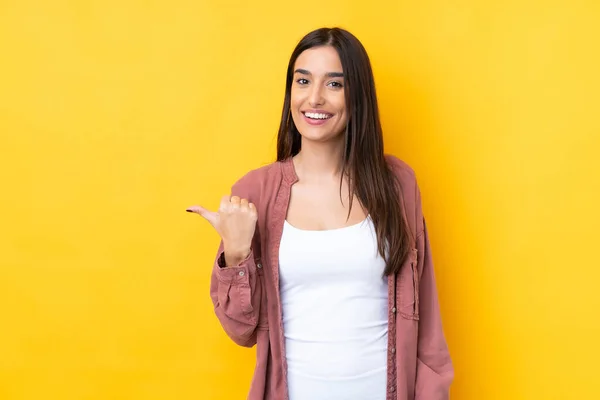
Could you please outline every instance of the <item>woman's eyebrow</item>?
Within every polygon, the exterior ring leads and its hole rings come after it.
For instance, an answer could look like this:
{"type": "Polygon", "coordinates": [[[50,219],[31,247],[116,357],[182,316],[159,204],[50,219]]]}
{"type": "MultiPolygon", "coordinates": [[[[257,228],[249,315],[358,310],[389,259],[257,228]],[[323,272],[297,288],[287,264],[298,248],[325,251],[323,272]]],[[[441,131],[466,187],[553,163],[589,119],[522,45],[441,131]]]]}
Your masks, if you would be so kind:
{"type": "MultiPolygon", "coordinates": [[[[344,76],[345,75],[341,72],[329,72],[325,74],[326,77],[333,78],[343,78],[344,76]]],[[[301,68],[294,70],[294,73],[297,73],[310,76],[312,75],[310,71],[303,69],[299,69],[301,68]]]]}

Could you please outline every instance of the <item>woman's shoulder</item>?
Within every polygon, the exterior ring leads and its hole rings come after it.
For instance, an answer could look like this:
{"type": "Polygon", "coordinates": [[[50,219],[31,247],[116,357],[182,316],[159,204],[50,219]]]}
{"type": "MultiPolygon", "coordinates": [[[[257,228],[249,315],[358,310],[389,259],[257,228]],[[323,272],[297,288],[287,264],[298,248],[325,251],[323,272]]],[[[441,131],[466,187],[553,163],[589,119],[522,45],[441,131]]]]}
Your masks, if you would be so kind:
{"type": "Polygon", "coordinates": [[[402,190],[402,203],[407,216],[409,225],[415,234],[422,231],[423,227],[422,219],[421,196],[415,173],[412,167],[402,160],[392,155],[386,155],[385,157],[390,168],[397,178],[402,190]]]}
{"type": "Polygon", "coordinates": [[[416,177],[415,172],[411,166],[404,161],[399,158],[395,156],[390,154],[386,154],[385,157],[387,163],[390,167],[391,171],[395,174],[403,188],[405,188],[408,186],[416,186],[416,177]]]}
{"type": "Polygon", "coordinates": [[[281,162],[276,161],[249,170],[234,182],[231,191],[233,195],[249,199],[251,201],[256,202],[265,191],[272,189],[274,184],[280,182],[283,174],[281,162]]]}

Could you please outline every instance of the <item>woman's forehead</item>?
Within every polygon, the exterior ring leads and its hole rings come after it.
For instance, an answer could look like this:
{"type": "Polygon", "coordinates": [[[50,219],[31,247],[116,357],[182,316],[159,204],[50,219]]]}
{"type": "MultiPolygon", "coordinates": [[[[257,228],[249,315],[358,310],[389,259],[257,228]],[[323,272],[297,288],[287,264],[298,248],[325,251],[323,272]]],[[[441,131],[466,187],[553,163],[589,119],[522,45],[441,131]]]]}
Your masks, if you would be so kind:
{"type": "Polygon", "coordinates": [[[321,46],[305,50],[299,55],[295,63],[294,70],[301,69],[315,75],[321,75],[333,72],[343,72],[341,61],[337,52],[332,46],[321,46]]]}

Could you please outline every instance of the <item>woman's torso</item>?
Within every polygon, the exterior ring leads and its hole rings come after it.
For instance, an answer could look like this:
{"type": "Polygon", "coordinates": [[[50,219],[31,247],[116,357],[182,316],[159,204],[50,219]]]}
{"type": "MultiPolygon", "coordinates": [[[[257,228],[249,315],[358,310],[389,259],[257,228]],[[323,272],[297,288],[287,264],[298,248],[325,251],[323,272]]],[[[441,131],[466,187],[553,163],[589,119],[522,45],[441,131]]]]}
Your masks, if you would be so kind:
{"type": "Polygon", "coordinates": [[[388,285],[383,273],[385,262],[378,254],[376,237],[372,221],[368,217],[362,221],[352,225],[330,230],[300,230],[285,220],[279,252],[280,290],[290,400],[303,399],[319,400],[342,399],[346,400],[385,399],[387,374],[388,308],[388,285]]]}

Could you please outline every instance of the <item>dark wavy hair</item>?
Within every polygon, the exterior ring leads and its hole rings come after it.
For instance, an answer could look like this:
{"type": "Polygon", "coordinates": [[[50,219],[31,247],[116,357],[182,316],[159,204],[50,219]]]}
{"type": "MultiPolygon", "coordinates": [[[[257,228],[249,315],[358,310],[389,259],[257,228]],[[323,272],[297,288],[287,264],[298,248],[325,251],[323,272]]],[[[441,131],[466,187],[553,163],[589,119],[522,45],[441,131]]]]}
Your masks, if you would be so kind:
{"type": "Polygon", "coordinates": [[[290,108],[294,66],[299,55],[307,49],[322,46],[332,46],[337,51],[343,68],[345,87],[345,99],[348,116],[348,122],[344,132],[345,146],[343,154],[342,177],[348,177],[349,186],[350,210],[355,195],[368,212],[375,226],[379,253],[387,263],[383,275],[398,273],[409,250],[409,230],[403,214],[401,185],[385,159],[383,141],[373,74],[369,58],[361,42],[349,32],[340,28],[321,28],[308,33],[297,45],[292,54],[287,68],[286,87],[281,122],[278,133],[277,144],[277,161],[283,161],[298,154],[301,148],[301,136],[293,121],[290,108]]]}

